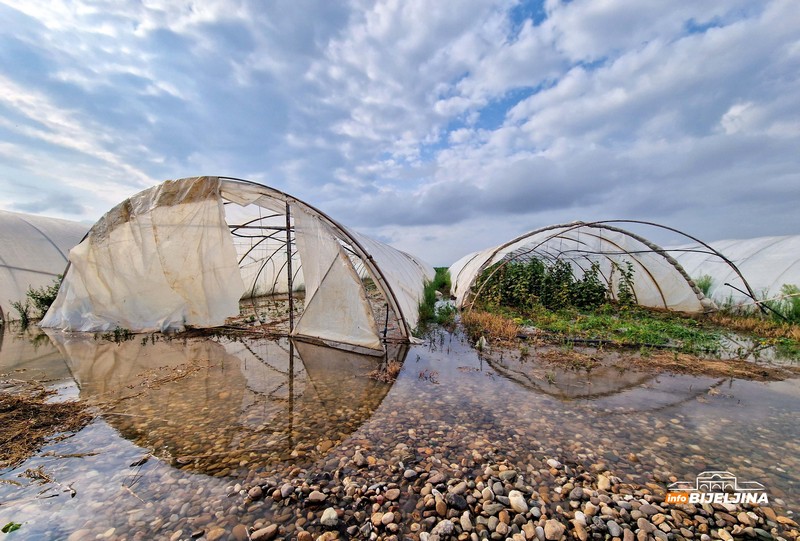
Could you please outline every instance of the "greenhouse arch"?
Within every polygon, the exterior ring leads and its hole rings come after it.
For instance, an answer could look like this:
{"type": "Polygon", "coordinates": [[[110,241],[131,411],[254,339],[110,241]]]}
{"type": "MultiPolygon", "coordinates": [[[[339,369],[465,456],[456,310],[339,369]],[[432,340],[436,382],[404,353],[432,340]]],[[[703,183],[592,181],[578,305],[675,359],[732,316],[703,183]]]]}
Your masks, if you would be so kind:
{"type": "Polygon", "coordinates": [[[69,250],[79,242],[88,229],[87,225],[71,221],[5,211],[0,211],[0,320],[15,320],[20,316],[12,307],[12,303],[20,302],[24,304],[26,300],[26,294],[29,288],[36,289],[51,285],[58,275],[64,272],[69,250]]]}
{"type": "Polygon", "coordinates": [[[418,320],[418,306],[426,281],[433,279],[433,268],[410,255],[348,229],[314,207],[279,190],[246,180],[224,177],[197,177],[165,182],[125,200],[102,217],[70,255],[70,265],[59,293],[41,326],[76,331],[105,331],[123,328],[138,332],[178,330],[188,327],[214,327],[239,314],[239,299],[285,292],[289,299],[289,335],[308,340],[362,352],[382,352],[385,340],[409,341],[418,320]],[[375,303],[368,298],[364,279],[370,279],[385,305],[381,316],[376,316],[375,303]],[[296,291],[304,291],[303,309],[295,322],[291,303],[296,291]]]}
{"type": "Polygon", "coordinates": [[[739,276],[744,287],[750,292],[749,285],[734,264],[709,245],[676,229],[649,222],[630,220],[610,220],[552,225],[528,232],[498,246],[465,256],[450,267],[452,286],[451,292],[460,308],[469,308],[481,294],[478,278],[493,265],[501,266],[511,261],[538,259],[551,262],[562,261],[569,263],[574,276],[579,279],[592,264],[596,264],[613,298],[617,293],[617,286],[612,278],[616,269],[629,262],[634,270],[633,293],[637,304],[648,307],[692,313],[712,312],[718,308],[711,299],[706,298],[680,263],[665,249],[644,237],[613,224],[632,224],[668,230],[690,239],[699,245],[696,251],[715,256],[731,269],[731,273],[739,276]]]}
{"type": "Polygon", "coordinates": [[[789,285],[800,286],[800,235],[776,236],[714,241],[708,244],[717,252],[713,253],[690,244],[669,248],[681,265],[694,277],[704,276],[711,280],[708,286],[708,296],[713,298],[715,302],[733,305],[757,305],[762,298],[780,296],[782,286],[789,285]],[[733,265],[729,265],[718,257],[717,253],[724,253],[726,257],[733,265]],[[743,283],[744,275],[748,279],[743,283]]]}

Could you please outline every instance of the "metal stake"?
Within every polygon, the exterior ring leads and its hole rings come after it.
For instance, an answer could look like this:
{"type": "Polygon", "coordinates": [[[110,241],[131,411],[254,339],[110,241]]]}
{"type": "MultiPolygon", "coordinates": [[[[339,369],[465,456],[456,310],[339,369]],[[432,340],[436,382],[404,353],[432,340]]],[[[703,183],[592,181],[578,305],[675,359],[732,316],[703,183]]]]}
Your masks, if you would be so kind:
{"type": "Polygon", "coordinates": [[[290,211],[290,205],[288,201],[286,203],[286,236],[287,258],[287,272],[288,294],[289,318],[289,333],[293,333],[294,321],[293,279],[292,270],[292,244],[291,240],[290,211]]]}

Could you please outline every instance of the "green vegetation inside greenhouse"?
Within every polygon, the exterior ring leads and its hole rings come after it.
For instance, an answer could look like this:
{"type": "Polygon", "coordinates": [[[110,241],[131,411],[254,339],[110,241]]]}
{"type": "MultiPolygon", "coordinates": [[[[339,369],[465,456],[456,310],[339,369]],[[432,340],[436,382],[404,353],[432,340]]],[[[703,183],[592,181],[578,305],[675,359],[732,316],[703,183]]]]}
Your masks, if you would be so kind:
{"type": "MultiPolygon", "coordinates": [[[[774,347],[777,355],[786,358],[800,357],[800,332],[797,326],[784,321],[758,317],[754,314],[711,316],[692,316],[644,308],[636,305],[633,287],[635,278],[632,266],[629,262],[614,268],[610,282],[615,284],[613,296],[606,281],[601,278],[598,265],[592,264],[580,279],[574,278],[570,264],[560,260],[548,265],[538,259],[522,262],[504,262],[488,268],[480,277],[475,289],[478,293],[473,309],[498,315],[513,322],[521,329],[530,328],[557,341],[570,342],[595,342],[600,345],[666,348],[697,355],[746,355],[768,347],[774,347]],[[741,337],[747,337],[743,346],[741,337]]],[[[800,312],[800,297],[787,296],[777,308],[790,316],[795,308],[800,312]]],[[[783,293],[790,295],[793,290],[785,286],[783,293]]]]}

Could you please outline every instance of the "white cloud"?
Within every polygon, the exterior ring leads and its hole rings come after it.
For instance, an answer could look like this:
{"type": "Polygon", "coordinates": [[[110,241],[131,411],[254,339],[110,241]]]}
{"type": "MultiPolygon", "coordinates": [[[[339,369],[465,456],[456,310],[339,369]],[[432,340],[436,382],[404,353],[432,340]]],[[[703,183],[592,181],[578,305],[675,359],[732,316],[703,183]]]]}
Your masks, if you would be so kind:
{"type": "Polygon", "coordinates": [[[301,197],[347,223],[400,241],[400,246],[443,265],[465,253],[550,222],[619,217],[683,221],[699,235],[748,236],[747,221],[730,215],[735,211],[752,217],[768,211],[773,221],[759,221],[758,233],[795,233],[798,224],[785,202],[800,196],[798,144],[800,137],[800,16],[792,0],[749,1],[547,0],[543,20],[519,20],[516,2],[464,0],[455,4],[391,0],[238,2],[45,2],[9,0],[0,8],[11,22],[0,29],[0,57],[9,67],[0,79],[0,153],[9,158],[0,170],[0,189],[29,208],[49,204],[58,198],[25,196],[18,178],[55,194],[58,181],[81,195],[100,194],[100,203],[83,206],[94,217],[127,194],[157,180],[200,174],[222,174],[255,178],[301,197]],[[752,197],[752,183],[759,182],[758,197],[752,197]]]}

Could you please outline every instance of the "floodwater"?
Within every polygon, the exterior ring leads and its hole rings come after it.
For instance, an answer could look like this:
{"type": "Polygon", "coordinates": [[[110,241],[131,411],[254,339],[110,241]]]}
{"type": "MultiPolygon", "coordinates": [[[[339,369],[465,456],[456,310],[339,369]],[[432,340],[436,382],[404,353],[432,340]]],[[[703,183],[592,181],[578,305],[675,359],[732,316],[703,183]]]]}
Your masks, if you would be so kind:
{"type": "Polygon", "coordinates": [[[22,523],[16,538],[43,539],[150,538],[185,538],[213,526],[250,525],[260,519],[295,521],[295,513],[272,517],[263,502],[247,503],[238,491],[258,477],[286,478],[296,467],[328,473],[358,446],[380,461],[396,453],[400,442],[455,466],[476,453],[519,464],[545,456],[599,470],[609,470],[627,482],[666,484],[676,479],[690,482],[705,470],[727,470],[743,481],[758,481],[765,486],[772,504],[788,514],[800,512],[800,379],[766,383],[729,379],[668,375],[597,367],[590,372],[561,369],[537,363],[535,350],[529,355],[484,356],[470,346],[461,334],[435,330],[423,345],[392,349],[387,358],[364,356],[287,340],[234,339],[225,337],[178,339],[140,335],[118,343],[102,337],[6,329],[0,344],[0,379],[38,380],[58,391],[58,399],[77,399],[94,408],[97,418],[76,435],[48,446],[14,469],[0,470],[0,524],[22,523]],[[368,374],[393,358],[405,363],[393,384],[372,380],[368,374]],[[52,481],[43,483],[21,475],[40,466],[52,481]]]}

